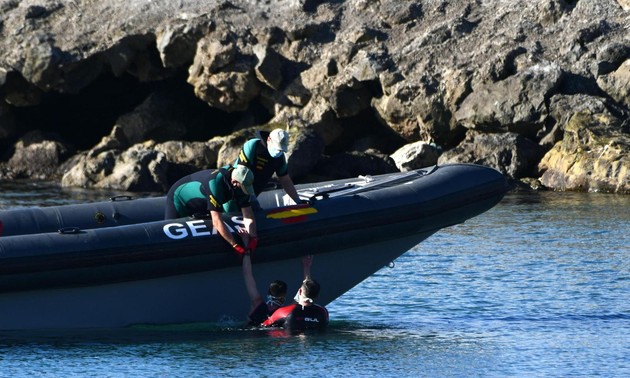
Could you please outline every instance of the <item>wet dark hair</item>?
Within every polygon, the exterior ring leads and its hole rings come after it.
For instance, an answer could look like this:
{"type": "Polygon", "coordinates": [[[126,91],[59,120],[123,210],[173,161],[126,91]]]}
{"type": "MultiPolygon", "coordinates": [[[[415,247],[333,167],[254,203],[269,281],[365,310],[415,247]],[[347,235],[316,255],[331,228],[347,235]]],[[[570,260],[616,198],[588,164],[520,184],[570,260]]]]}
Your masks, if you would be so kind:
{"type": "Polygon", "coordinates": [[[278,280],[272,281],[269,286],[268,293],[268,294],[274,297],[286,297],[287,289],[287,285],[284,281],[278,280]]]}
{"type": "Polygon", "coordinates": [[[303,292],[303,295],[313,300],[316,299],[319,294],[320,290],[320,285],[315,280],[308,278],[303,281],[303,282],[301,287],[303,292]]]}

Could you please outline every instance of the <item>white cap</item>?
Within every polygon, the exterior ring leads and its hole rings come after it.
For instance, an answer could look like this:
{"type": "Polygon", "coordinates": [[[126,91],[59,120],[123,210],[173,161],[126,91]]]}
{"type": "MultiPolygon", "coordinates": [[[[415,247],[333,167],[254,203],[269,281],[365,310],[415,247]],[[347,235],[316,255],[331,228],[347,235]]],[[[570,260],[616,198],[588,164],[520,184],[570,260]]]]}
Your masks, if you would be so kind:
{"type": "Polygon", "coordinates": [[[283,130],[278,128],[270,132],[268,143],[268,147],[284,152],[288,152],[288,142],[289,136],[287,132],[283,130]]]}

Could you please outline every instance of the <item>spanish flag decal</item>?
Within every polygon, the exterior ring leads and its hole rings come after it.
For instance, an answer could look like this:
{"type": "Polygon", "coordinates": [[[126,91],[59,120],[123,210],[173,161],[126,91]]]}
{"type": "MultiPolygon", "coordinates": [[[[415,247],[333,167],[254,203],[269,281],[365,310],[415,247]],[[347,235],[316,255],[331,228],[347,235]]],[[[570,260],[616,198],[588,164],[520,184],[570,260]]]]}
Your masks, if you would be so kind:
{"type": "Polygon", "coordinates": [[[295,223],[300,222],[306,220],[308,215],[317,213],[317,210],[309,205],[295,205],[295,206],[278,209],[269,211],[266,217],[269,219],[276,219],[280,220],[284,223],[295,223]]]}

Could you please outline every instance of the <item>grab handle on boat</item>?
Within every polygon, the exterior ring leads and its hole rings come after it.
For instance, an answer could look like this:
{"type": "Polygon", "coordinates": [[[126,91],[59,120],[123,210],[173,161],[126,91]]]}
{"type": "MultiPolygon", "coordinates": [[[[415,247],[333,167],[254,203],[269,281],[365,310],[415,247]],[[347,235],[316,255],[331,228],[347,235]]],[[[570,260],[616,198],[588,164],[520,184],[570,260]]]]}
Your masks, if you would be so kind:
{"type": "Polygon", "coordinates": [[[66,227],[58,230],[58,233],[61,234],[76,234],[80,232],[82,230],[78,227],[66,227]]]}
{"type": "Polygon", "coordinates": [[[199,212],[192,214],[190,217],[193,219],[208,219],[210,216],[208,212],[199,212]]]}
{"type": "Polygon", "coordinates": [[[110,197],[110,201],[115,201],[128,200],[132,200],[133,198],[132,196],[126,195],[118,195],[116,196],[110,197]]]}

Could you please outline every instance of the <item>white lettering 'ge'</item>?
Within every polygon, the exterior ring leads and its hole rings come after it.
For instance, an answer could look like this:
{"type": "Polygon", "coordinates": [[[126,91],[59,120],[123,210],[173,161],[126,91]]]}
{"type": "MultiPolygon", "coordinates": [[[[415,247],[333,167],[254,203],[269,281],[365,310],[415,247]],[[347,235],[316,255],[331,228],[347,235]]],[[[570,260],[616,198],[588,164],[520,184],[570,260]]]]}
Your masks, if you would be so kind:
{"type": "MultiPolygon", "coordinates": [[[[191,220],[184,223],[170,223],[163,226],[163,231],[165,235],[171,239],[177,240],[185,238],[189,236],[195,237],[215,235],[219,232],[213,227],[211,231],[208,228],[204,220],[191,220]]],[[[241,227],[244,223],[242,217],[232,217],[230,221],[234,222],[237,229],[241,227]]],[[[233,233],[234,229],[229,224],[225,224],[229,232],[233,233]]]]}

